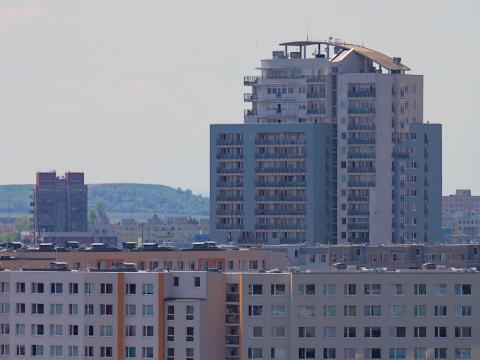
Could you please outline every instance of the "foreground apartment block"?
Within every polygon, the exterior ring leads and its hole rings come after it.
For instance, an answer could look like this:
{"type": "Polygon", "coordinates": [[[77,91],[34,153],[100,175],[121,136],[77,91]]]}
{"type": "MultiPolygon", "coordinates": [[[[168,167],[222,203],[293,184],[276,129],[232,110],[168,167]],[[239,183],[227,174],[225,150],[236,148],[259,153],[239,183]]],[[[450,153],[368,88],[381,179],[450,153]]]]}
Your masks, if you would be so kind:
{"type": "Polygon", "coordinates": [[[51,271],[0,271],[0,356],[7,358],[155,359],[168,360],[182,359],[229,360],[258,359],[335,359],[356,360],[389,359],[427,360],[440,359],[470,360],[480,358],[480,325],[474,319],[479,310],[480,282],[479,272],[463,269],[435,269],[390,271],[375,269],[340,268],[316,272],[250,272],[230,273],[197,271],[137,272],[130,264],[119,265],[116,271],[67,271],[63,264],[56,264],[51,271]]]}
{"type": "Polygon", "coordinates": [[[362,46],[332,41],[302,41],[280,44],[285,50],[273,52],[272,59],[261,60],[260,76],[246,76],[243,83],[252,89],[243,99],[253,105],[245,113],[243,125],[211,125],[211,234],[219,241],[226,239],[248,244],[309,242],[334,243],[388,243],[435,242],[440,240],[441,216],[441,125],[423,123],[423,76],[406,74],[410,70],[398,57],[393,58],[362,46]],[[277,195],[319,192],[320,199],[307,197],[307,202],[277,195]],[[324,129],[325,136],[318,137],[306,135],[320,128],[324,129]],[[254,162],[254,168],[243,167],[254,162]],[[320,178],[307,176],[316,173],[320,178]],[[326,165],[318,170],[318,163],[326,165]],[[314,155],[307,150],[316,149],[314,155]],[[310,222],[315,218],[315,228],[310,222]]]}

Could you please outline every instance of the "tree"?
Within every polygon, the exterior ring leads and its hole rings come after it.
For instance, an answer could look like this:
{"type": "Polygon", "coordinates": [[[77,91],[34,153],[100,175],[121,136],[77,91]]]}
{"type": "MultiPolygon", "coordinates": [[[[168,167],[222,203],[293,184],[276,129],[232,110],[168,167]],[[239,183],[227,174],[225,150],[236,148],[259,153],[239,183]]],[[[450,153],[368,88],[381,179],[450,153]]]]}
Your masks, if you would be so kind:
{"type": "Polygon", "coordinates": [[[95,224],[97,222],[98,218],[98,216],[95,210],[93,210],[93,209],[89,211],[88,216],[88,223],[91,224],[95,224]]]}
{"type": "Polygon", "coordinates": [[[109,219],[107,214],[106,211],[104,203],[102,201],[98,201],[96,204],[96,210],[99,220],[104,223],[109,223],[109,219]]]}
{"type": "Polygon", "coordinates": [[[19,233],[23,231],[29,231],[30,229],[30,221],[28,217],[24,216],[23,217],[19,217],[16,219],[14,227],[15,231],[15,232],[19,233]]]}

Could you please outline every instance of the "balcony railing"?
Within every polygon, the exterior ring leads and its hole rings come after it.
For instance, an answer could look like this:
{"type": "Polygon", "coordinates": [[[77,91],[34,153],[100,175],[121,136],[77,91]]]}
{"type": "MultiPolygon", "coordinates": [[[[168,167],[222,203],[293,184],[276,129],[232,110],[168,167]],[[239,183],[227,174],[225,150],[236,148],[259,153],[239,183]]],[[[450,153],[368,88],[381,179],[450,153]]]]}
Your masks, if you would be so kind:
{"type": "Polygon", "coordinates": [[[227,292],[226,295],[226,302],[233,303],[238,303],[239,301],[239,293],[237,292],[227,292]]]}
{"type": "Polygon", "coordinates": [[[319,108],[309,108],[311,109],[307,109],[307,114],[310,115],[317,115],[315,114],[321,115],[325,115],[326,113],[326,109],[322,108],[318,109],[319,108]]]}
{"type": "Polygon", "coordinates": [[[376,95],[376,90],[374,89],[366,89],[364,90],[348,91],[348,97],[356,97],[354,98],[363,97],[375,97],[376,95]]]}
{"type": "Polygon", "coordinates": [[[239,230],[243,229],[243,225],[239,224],[216,224],[217,229],[222,230],[239,230]]]}
{"type": "Polygon", "coordinates": [[[326,76],[324,75],[306,75],[305,78],[307,83],[316,82],[325,82],[326,80],[326,76]]]}
{"type": "Polygon", "coordinates": [[[306,186],[306,182],[302,181],[294,181],[290,182],[278,181],[256,181],[255,184],[256,187],[286,187],[293,188],[304,187],[306,186]]]}
{"type": "Polygon", "coordinates": [[[243,173],[243,168],[217,168],[217,170],[216,172],[220,174],[229,173],[243,173]]]}
{"type": "Polygon", "coordinates": [[[363,210],[349,209],[347,212],[348,215],[357,216],[368,216],[369,214],[369,210],[363,210]]]}
{"type": "Polygon", "coordinates": [[[305,140],[304,138],[286,139],[279,138],[277,139],[256,139],[255,142],[256,145],[300,145],[305,144],[305,140]]]}
{"type": "Polygon", "coordinates": [[[242,146],[243,144],[243,140],[235,139],[217,139],[216,142],[217,145],[236,146],[242,146]]]}
{"type": "Polygon", "coordinates": [[[375,173],[375,167],[368,167],[362,168],[354,167],[350,167],[347,169],[348,173],[375,173]]]}
{"type": "Polygon", "coordinates": [[[222,202],[242,202],[243,200],[243,196],[230,196],[221,195],[217,196],[216,200],[222,202]]]}
{"type": "Polygon", "coordinates": [[[264,230],[300,230],[305,229],[305,224],[295,224],[281,223],[278,223],[274,224],[255,224],[255,228],[257,229],[264,230]]]}
{"type": "Polygon", "coordinates": [[[373,181],[357,181],[349,180],[348,182],[348,186],[351,187],[362,187],[360,188],[369,187],[375,187],[375,182],[373,181]]]}
{"type": "Polygon", "coordinates": [[[347,197],[348,201],[357,202],[368,202],[369,200],[369,196],[367,195],[351,195],[347,197]]]}
{"type": "Polygon", "coordinates": [[[307,99],[308,99],[325,98],[326,94],[325,92],[307,92],[307,99]]]}
{"type": "Polygon", "coordinates": [[[217,154],[217,159],[222,160],[231,159],[236,160],[243,159],[243,154],[235,153],[219,153],[221,154],[217,154]]]}
{"type": "Polygon", "coordinates": [[[307,213],[305,209],[301,209],[289,210],[288,209],[280,210],[269,209],[263,210],[257,209],[259,210],[255,210],[255,215],[260,216],[303,216],[307,213]]]}
{"type": "Polygon", "coordinates": [[[255,198],[256,201],[261,202],[302,202],[306,201],[306,196],[297,196],[271,195],[267,195],[263,196],[257,195],[255,198]]]}
{"type": "Polygon", "coordinates": [[[243,182],[235,181],[229,181],[225,182],[219,182],[215,185],[219,188],[234,188],[243,187],[243,182]]]}
{"type": "Polygon", "coordinates": [[[348,124],[347,129],[349,130],[356,131],[360,131],[364,130],[367,131],[371,131],[375,130],[375,125],[373,124],[348,124]]]}
{"type": "Polygon", "coordinates": [[[239,324],[240,316],[238,315],[226,315],[226,323],[229,324],[239,324]]]}
{"type": "Polygon", "coordinates": [[[307,168],[303,167],[267,167],[269,168],[261,167],[257,167],[255,170],[256,173],[305,173],[307,168]]]}
{"type": "Polygon", "coordinates": [[[280,153],[256,153],[255,156],[256,159],[302,159],[306,157],[306,153],[302,152],[294,152],[282,153],[278,152],[280,153]]]}
{"type": "Polygon", "coordinates": [[[244,85],[247,86],[256,85],[260,79],[260,77],[258,76],[245,76],[244,79],[244,85]]]}
{"type": "Polygon", "coordinates": [[[347,155],[348,159],[374,159],[376,158],[375,153],[366,153],[355,151],[349,151],[347,155]]]}
{"type": "Polygon", "coordinates": [[[351,223],[347,225],[348,230],[368,230],[369,228],[369,224],[367,223],[351,223]]]}
{"type": "Polygon", "coordinates": [[[239,343],[239,335],[226,335],[225,338],[225,344],[230,345],[238,345],[239,343]]]}
{"type": "Polygon", "coordinates": [[[374,114],[375,112],[375,108],[373,107],[351,107],[353,108],[348,108],[348,114],[374,114]]]}
{"type": "Polygon", "coordinates": [[[223,216],[221,215],[228,216],[243,216],[244,213],[243,210],[226,210],[218,209],[216,212],[218,217],[218,215],[223,216]]]}
{"type": "Polygon", "coordinates": [[[258,100],[258,94],[246,93],[244,95],[244,102],[250,102],[258,100]]]}
{"type": "Polygon", "coordinates": [[[352,145],[373,145],[375,144],[375,140],[374,138],[366,139],[358,139],[348,138],[347,141],[348,144],[352,145]]]}

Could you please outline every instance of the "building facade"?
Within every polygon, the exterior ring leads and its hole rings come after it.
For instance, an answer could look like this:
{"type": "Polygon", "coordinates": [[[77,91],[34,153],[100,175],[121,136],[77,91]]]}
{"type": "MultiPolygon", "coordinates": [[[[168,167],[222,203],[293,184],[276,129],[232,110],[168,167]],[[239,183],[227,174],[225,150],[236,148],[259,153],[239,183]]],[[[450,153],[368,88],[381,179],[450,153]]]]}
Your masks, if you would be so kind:
{"type": "MultiPolygon", "coordinates": [[[[405,74],[410,69],[397,58],[391,58],[374,50],[360,46],[332,41],[325,42],[301,41],[282,44],[284,51],[274,51],[271,59],[261,60],[261,76],[246,76],[243,83],[252,88],[251,93],[245,94],[244,100],[252,104],[252,108],[245,111],[244,124],[268,124],[273,127],[283,124],[307,123],[326,124],[330,127],[329,137],[319,146],[325,148],[328,176],[325,196],[329,205],[326,228],[327,237],[313,238],[307,235],[306,242],[346,243],[383,243],[434,242],[440,240],[441,218],[441,125],[423,124],[423,76],[405,74]],[[313,51],[314,56],[306,56],[313,51]]],[[[212,138],[210,151],[215,153],[217,146],[212,138]]],[[[226,233],[230,230],[217,227],[210,230],[226,233]]],[[[212,216],[219,205],[213,203],[211,209],[212,216]]],[[[322,215],[312,214],[317,219],[323,219],[322,215]]],[[[212,187],[212,194],[220,190],[212,187]]],[[[263,241],[268,242],[271,237],[267,236],[263,241]]],[[[307,225],[304,232],[309,233],[307,225]]]]}
{"type": "Polygon", "coordinates": [[[32,231],[35,238],[41,237],[42,233],[65,232],[86,232],[88,224],[87,221],[87,187],[84,182],[84,173],[66,172],[63,177],[58,177],[55,172],[38,172],[36,175],[36,183],[33,190],[31,203],[33,216],[32,223],[32,231]]]}
{"type": "Polygon", "coordinates": [[[479,272],[445,269],[388,271],[347,269],[336,269],[314,272],[250,272],[230,273],[197,271],[141,272],[131,271],[0,271],[0,356],[7,358],[49,359],[56,358],[106,359],[213,360],[273,359],[277,360],[332,359],[359,360],[387,359],[430,360],[472,360],[480,358],[480,325],[475,321],[480,285],[479,272]]]}

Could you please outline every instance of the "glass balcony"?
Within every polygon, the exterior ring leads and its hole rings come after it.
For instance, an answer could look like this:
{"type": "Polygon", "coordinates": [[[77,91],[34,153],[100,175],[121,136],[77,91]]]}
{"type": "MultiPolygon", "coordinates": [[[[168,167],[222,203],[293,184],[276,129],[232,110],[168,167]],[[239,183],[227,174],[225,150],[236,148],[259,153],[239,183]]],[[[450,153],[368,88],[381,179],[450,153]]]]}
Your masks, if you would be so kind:
{"type": "Polygon", "coordinates": [[[373,152],[369,153],[365,153],[356,151],[349,151],[347,154],[347,158],[350,159],[375,159],[376,157],[375,153],[373,152]]]}
{"type": "Polygon", "coordinates": [[[217,154],[216,158],[220,160],[225,160],[229,159],[234,160],[243,159],[243,154],[235,153],[219,153],[221,154],[217,154]]]}
{"type": "Polygon", "coordinates": [[[347,225],[348,230],[368,230],[369,228],[369,224],[367,223],[351,223],[347,225]]]}
{"type": "Polygon", "coordinates": [[[243,173],[243,168],[217,168],[217,171],[215,171],[219,174],[232,173],[243,173]]]}
{"type": "Polygon", "coordinates": [[[361,90],[352,91],[348,91],[348,97],[352,97],[356,98],[363,97],[375,97],[376,95],[376,90],[374,89],[359,89],[361,90]]]}
{"type": "Polygon", "coordinates": [[[237,292],[227,292],[226,295],[226,302],[233,303],[238,303],[239,301],[239,293],[237,292]]]}
{"type": "Polygon", "coordinates": [[[237,181],[229,181],[225,182],[219,182],[215,185],[219,188],[234,188],[243,187],[243,182],[237,181]]]}
{"type": "Polygon", "coordinates": [[[293,152],[283,153],[277,152],[279,153],[256,153],[255,156],[256,159],[302,159],[306,157],[306,153],[302,152],[293,152]]]}
{"type": "Polygon", "coordinates": [[[222,195],[218,195],[216,199],[217,201],[224,202],[243,202],[243,196],[238,196],[222,195]]]}
{"type": "Polygon", "coordinates": [[[348,124],[347,128],[348,130],[357,131],[363,131],[361,130],[367,131],[371,131],[375,130],[375,125],[373,124],[348,124]]]}

